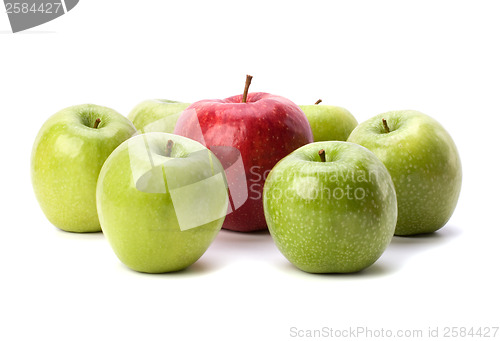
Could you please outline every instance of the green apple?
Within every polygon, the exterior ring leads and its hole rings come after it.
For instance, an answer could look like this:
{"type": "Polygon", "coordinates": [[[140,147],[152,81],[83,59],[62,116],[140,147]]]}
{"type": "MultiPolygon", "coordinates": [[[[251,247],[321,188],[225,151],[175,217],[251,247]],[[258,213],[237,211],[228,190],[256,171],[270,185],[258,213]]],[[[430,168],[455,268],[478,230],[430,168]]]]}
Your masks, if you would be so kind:
{"type": "Polygon", "coordinates": [[[460,158],[456,147],[452,139],[445,129],[434,119],[420,112],[411,110],[389,112],[378,115],[360,124],[351,134],[348,141],[359,144],[373,151],[385,165],[391,174],[397,192],[398,208],[398,220],[395,235],[410,235],[433,232],[444,226],[452,215],[457,203],[461,187],[462,174],[460,158]]]}
{"type": "Polygon", "coordinates": [[[318,100],[315,105],[301,105],[300,107],[305,114],[310,124],[313,136],[315,142],[322,141],[346,141],[349,135],[358,123],[354,116],[346,109],[338,106],[326,105],[318,105],[322,100],[318,100]]]}
{"type": "Polygon", "coordinates": [[[134,107],[127,117],[134,125],[138,131],[142,133],[149,132],[159,132],[172,133],[175,127],[176,122],[180,115],[189,105],[189,103],[184,103],[162,99],[152,99],[150,100],[145,100],[134,107]]]}
{"type": "Polygon", "coordinates": [[[181,270],[192,264],[202,256],[221,228],[228,208],[228,200],[227,185],[223,167],[213,153],[199,143],[187,138],[167,133],[152,132],[135,136],[122,144],[111,154],[103,166],[97,185],[97,207],[103,232],[118,258],[131,269],[141,272],[158,273],[181,270]]]}
{"type": "Polygon", "coordinates": [[[73,232],[96,232],[101,230],[96,209],[96,185],[99,173],[104,162],[116,147],[134,134],[136,130],[130,121],[112,109],[90,104],[69,107],[58,112],[48,119],[41,128],[34,143],[31,158],[31,175],[34,192],[43,212],[51,223],[62,230],[73,232]]]}
{"type": "Polygon", "coordinates": [[[265,182],[263,199],[265,216],[272,237],[278,248],[289,261],[303,271],[314,273],[347,273],[360,271],[374,263],[381,255],[389,244],[394,233],[397,217],[397,206],[395,189],[389,173],[381,161],[368,149],[352,143],[337,141],[311,143],[296,150],[284,158],[272,169],[265,182]]]}

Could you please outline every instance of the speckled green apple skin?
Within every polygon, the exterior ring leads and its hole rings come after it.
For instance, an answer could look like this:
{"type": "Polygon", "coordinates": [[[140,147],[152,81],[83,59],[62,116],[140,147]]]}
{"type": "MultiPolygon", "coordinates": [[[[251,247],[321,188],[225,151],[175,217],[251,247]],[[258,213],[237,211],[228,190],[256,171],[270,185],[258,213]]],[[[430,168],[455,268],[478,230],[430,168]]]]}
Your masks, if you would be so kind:
{"type": "Polygon", "coordinates": [[[356,118],[346,109],[338,106],[324,105],[319,104],[317,105],[301,105],[300,107],[305,114],[311,126],[313,137],[315,142],[322,141],[346,141],[352,131],[358,124],[356,118]]]}
{"type": "Polygon", "coordinates": [[[411,235],[434,232],[444,226],[450,218],[456,206],[461,188],[462,176],[461,163],[457,149],[452,139],[445,129],[434,119],[420,112],[411,110],[404,110],[384,113],[376,116],[360,124],[351,134],[348,141],[362,145],[374,152],[385,165],[391,174],[397,192],[398,206],[398,220],[395,235],[411,235]],[[382,121],[383,117],[387,122],[390,132],[386,134],[382,121]]]}
{"type": "Polygon", "coordinates": [[[102,166],[106,159],[118,145],[133,135],[136,131],[132,123],[123,116],[110,108],[89,104],[69,107],[60,111],[49,118],[40,129],[33,146],[31,157],[31,175],[34,192],[43,212],[51,223],[62,230],[73,232],[96,232],[101,230],[98,218],[95,199],[97,179],[102,166]],[[102,119],[98,127],[94,130],[93,126],[97,118],[102,119]]]}
{"type": "MultiPolygon", "coordinates": [[[[102,169],[97,186],[97,205],[103,233],[117,256],[124,264],[135,271],[149,273],[161,273],[181,270],[193,264],[202,256],[221,229],[224,217],[194,228],[181,231],[169,191],[165,193],[148,193],[138,190],[134,181],[131,166],[129,151],[130,146],[141,142],[144,135],[137,135],[119,146],[106,161],[102,169]]],[[[224,174],[222,166],[212,153],[199,143],[181,136],[163,133],[147,133],[152,152],[161,158],[169,139],[174,142],[171,158],[187,158],[192,153],[204,149],[213,156],[213,166],[224,174]]],[[[204,164],[192,165],[187,169],[181,169],[176,181],[179,185],[192,183],[210,177],[215,170],[204,164]]],[[[220,210],[226,212],[228,203],[226,187],[208,198],[217,202],[220,210]]]]}
{"type": "Polygon", "coordinates": [[[382,254],[390,242],[394,232],[397,216],[397,207],[395,190],[389,173],[382,163],[372,152],[361,146],[347,142],[332,141],[312,143],[297,149],[279,162],[267,177],[264,188],[264,208],[266,220],[273,239],[278,248],[289,261],[301,270],[312,273],[349,273],[363,270],[375,262],[382,254]],[[326,161],[322,163],[317,152],[321,149],[325,149],[326,161]]]}
{"type": "Polygon", "coordinates": [[[159,131],[157,132],[173,133],[177,119],[185,108],[186,109],[190,104],[164,99],[149,99],[151,100],[146,100],[140,103],[133,108],[127,117],[134,125],[138,131],[142,133],[159,131]],[[167,116],[172,118],[159,126],[154,125],[154,123],[160,120],[164,120],[167,116]]]}

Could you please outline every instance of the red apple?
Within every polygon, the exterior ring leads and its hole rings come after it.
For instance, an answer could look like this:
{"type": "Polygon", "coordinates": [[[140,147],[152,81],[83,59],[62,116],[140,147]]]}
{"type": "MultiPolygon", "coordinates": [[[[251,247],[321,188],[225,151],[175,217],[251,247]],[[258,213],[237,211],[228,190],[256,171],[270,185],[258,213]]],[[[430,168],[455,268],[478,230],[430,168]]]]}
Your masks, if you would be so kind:
{"type": "Polygon", "coordinates": [[[277,162],[296,149],[313,141],[313,136],[307,118],[300,108],[291,101],[283,97],[262,92],[248,93],[251,77],[248,77],[244,95],[238,95],[224,99],[202,100],[191,104],[181,115],[176,125],[174,133],[193,139],[205,145],[218,157],[225,169],[228,182],[231,206],[222,227],[231,230],[245,232],[267,229],[263,211],[262,194],[265,177],[277,162]]]}

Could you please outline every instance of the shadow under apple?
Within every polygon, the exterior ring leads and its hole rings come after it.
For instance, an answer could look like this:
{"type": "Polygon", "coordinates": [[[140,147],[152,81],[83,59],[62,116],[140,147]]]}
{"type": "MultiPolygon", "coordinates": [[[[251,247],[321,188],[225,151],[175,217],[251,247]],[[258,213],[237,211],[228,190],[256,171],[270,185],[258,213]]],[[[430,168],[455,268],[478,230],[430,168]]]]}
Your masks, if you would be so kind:
{"type": "Polygon", "coordinates": [[[274,262],[276,267],[279,270],[286,273],[290,275],[296,276],[304,278],[305,277],[325,278],[334,277],[339,279],[346,278],[354,278],[359,277],[364,278],[377,277],[389,274],[392,272],[391,269],[384,264],[379,263],[378,261],[369,267],[365,269],[358,272],[350,273],[309,273],[301,270],[296,267],[288,261],[284,257],[278,261],[274,262]]]}
{"type": "Polygon", "coordinates": [[[463,232],[455,226],[446,226],[441,229],[433,233],[410,236],[394,236],[390,244],[383,254],[374,264],[363,270],[353,273],[309,273],[302,271],[297,268],[283,257],[274,262],[276,267],[281,271],[289,274],[293,274],[300,277],[307,276],[322,277],[326,278],[330,277],[341,278],[366,278],[379,277],[394,274],[406,264],[410,258],[415,257],[422,253],[450,242],[458,238],[463,232]]]}
{"type": "Polygon", "coordinates": [[[82,232],[77,232],[65,231],[53,226],[55,232],[60,238],[70,240],[103,240],[105,239],[104,235],[102,231],[82,232]]]}
{"type": "Polygon", "coordinates": [[[220,265],[225,266],[243,260],[252,260],[268,262],[273,253],[280,254],[277,249],[268,230],[263,230],[251,232],[239,232],[223,229],[218,235],[211,246],[206,253],[206,258],[220,265]]]}
{"type": "Polygon", "coordinates": [[[411,236],[394,236],[387,249],[378,262],[386,264],[390,271],[391,272],[395,272],[404,266],[410,259],[422,253],[456,240],[464,232],[456,226],[448,225],[435,232],[426,234],[422,234],[411,236]]]}
{"type": "Polygon", "coordinates": [[[269,231],[265,230],[244,233],[223,229],[219,233],[207,251],[192,265],[184,269],[178,271],[163,273],[153,274],[138,272],[128,268],[123,264],[121,264],[123,268],[140,275],[152,275],[158,277],[164,276],[175,277],[185,277],[198,276],[216,272],[222,269],[228,265],[239,261],[242,259],[257,259],[260,261],[268,261],[269,250],[279,252],[275,246],[270,235],[269,231]]]}
{"type": "Polygon", "coordinates": [[[220,264],[211,260],[205,259],[204,260],[202,256],[198,261],[186,268],[176,271],[167,272],[159,273],[150,273],[137,271],[132,269],[128,267],[117,259],[116,260],[116,266],[122,271],[128,272],[128,273],[140,276],[167,277],[177,278],[188,277],[197,277],[205,275],[216,272],[222,268],[220,264]]]}

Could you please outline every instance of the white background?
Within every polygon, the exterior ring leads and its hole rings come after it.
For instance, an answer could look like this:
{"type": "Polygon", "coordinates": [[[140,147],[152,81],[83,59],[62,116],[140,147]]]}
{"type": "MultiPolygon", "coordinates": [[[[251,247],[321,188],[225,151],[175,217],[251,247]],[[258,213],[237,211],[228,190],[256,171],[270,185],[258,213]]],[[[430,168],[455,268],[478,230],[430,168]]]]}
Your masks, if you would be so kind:
{"type": "Polygon", "coordinates": [[[499,326],[499,287],[500,234],[498,220],[498,143],[500,66],[498,5],[496,1],[178,1],[111,1],[83,0],[71,11],[59,19],[21,33],[12,34],[5,12],[0,13],[0,92],[1,152],[0,313],[0,340],[258,340],[292,340],[291,327],[303,330],[327,327],[340,330],[363,327],[379,330],[420,329],[426,337],[429,327],[476,327],[499,326]],[[413,238],[395,238],[383,256],[371,268],[354,275],[310,275],[295,269],[280,255],[267,233],[243,234],[222,231],[204,256],[188,270],[176,274],[150,275],[135,273],[120,263],[101,234],[72,234],[59,231],[46,220],[32,192],[29,170],[31,148],[38,129],[49,116],[67,106],[88,102],[111,107],[125,115],[140,101],[150,98],[165,98],[189,102],[206,98],[222,98],[241,93],[246,73],[254,75],[251,91],[265,91],[285,96],[299,104],[309,104],[322,97],[324,103],[347,107],[361,122],[378,113],[396,109],[417,109],[439,120],[454,138],[462,158],[464,177],[459,205],[447,226],[433,235],[413,238]]]}

